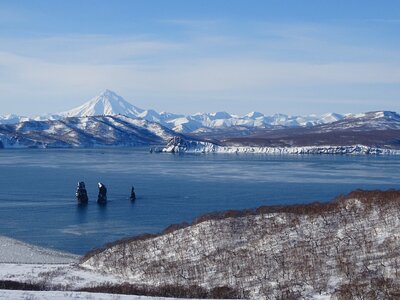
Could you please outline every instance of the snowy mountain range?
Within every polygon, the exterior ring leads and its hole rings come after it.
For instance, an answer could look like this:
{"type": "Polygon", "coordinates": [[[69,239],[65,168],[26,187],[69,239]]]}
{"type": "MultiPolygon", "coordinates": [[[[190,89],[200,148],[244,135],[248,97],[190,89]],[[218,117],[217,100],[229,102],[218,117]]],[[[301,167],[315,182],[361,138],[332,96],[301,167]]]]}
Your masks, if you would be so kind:
{"type": "Polygon", "coordinates": [[[10,114],[8,115],[0,116],[0,124],[15,124],[20,122],[29,121],[30,119],[31,118],[16,115],[14,114],[10,114]]]}
{"type": "Polygon", "coordinates": [[[81,117],[103,115],[117,115],[119,114],[135,118],[141,118],[151,122],[156,122],[177,132],[184,133],[201,133],[230,128],[244,129],[263,128],[267,128],[279,126],[284,127],[301,127],[334,122],[343,119],[345,116],[334,113],[329,113],[319,116],[314,115],[304,116],[290,116],[283,114],[277,114],[270,116],[265,115],[259,112],[251,112],[243,116],[234,115],[226,112],[206,113],[198,113],[191,115],[186,115],[164,112],[159,113],[152,109],[146,110],[133,105],[117,94],[109,90],[105,91],[80,106],[64,112],[36,117],[31,119],[14,115],[0,117],[0,124],[14,124],[20,122],[32,120],[42,121],[45,120],[54,120],[69,117],[81,117]]]}
{"type": "Polygon", "coordinates": [[[184,115],[165,112],[158,113],[154,110],[145,110],[132,105],[120,96],[109,90],[105,90],[104,92],[90,100],[81,106],[59,114],[64,117],[74,117],[100,115],[113,115],[122,114],[131,117],[138,118],[142,118],[148,121],[159,123],[177,132],[186,133],[192,133],[212,131],[214,129],[221,129],[233,127],[258,128],[267,128],[273,126],[295,127],[329,123],[342,119],[342,115],[333,113],[325,114],[319,117],[312,115],[303,117],[301,116],[290,116],[282,114],[276,114],[272,116],[267,116],[259,112],[252,112],[243,116],[233,115],[226,112],[206,113],[198,113],[186,116],[184,115]]]}
{"type": "MultiPolygon", "coordinates": [[[[282,114],[267,116],[259,112],[252,112],[242,116],[230,114],[226,112],[200,113],[188,116],[164,112],[159,113],[153,110],[145,110],[133,105],[110,90],[104,92],[78,107],[64,112],[36,117],[32,119],[15,115],[0,117],[0,147],[81,147],[154,145],[167,144],[174,136],[198,143],[212,143],[205,146],[201,144],[199,149],[217,149],[214,145],[226,147],[251,147],[251,149],[243,149],[244,152],[270,152],[269,148],[284,148],[285,153],[290,146],[297,153],[295,147],[305,147],[334,146],[342,153],[340,146],[350,146],[350,151],[359,145],[365,146],[369,154],[371,149],[400,149],[400,115],[394,112],[383,111],[341,115],[333,112],[319,116],[314,115],[304,116],[290,116],[282,114]],[[253,149],[258,146],[261,150],[253,149]]],[[[218,148],[223,153],[227,148],[218,148]]],[[[174,149],[181,146],[173,145],[174,149]]]]}
{"type": "Polygon", "coordinates": [[[327,124],[322,124],[309,127],[284,128],[280,129],[261,129],[252,134],[240,137],[228,137],[219,139],[219,144],[225,146],[244,146],[268,148],[284,148],[285,152],[289,147],[295,154],[297,150],[305,152],[318,153],[345,153],[354,153],[359,152],[367,154],[372,154],[385,153],[385,150],[396,150],[391,153],[397,153],[400,148],[400,115],[394,112],[384,111],[379,111],[353,115],[349,115],[341,120],[327,124]],[[344,145],[350,148],[343,149],[344,145]]]}

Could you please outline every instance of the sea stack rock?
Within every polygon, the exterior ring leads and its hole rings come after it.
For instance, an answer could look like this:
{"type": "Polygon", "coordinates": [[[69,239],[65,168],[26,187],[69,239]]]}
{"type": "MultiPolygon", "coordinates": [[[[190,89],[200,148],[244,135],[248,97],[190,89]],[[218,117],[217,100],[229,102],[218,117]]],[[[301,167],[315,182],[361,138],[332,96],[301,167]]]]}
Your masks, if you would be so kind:
{"type": "Polygon", "coordinates": [[[88,202],[87,190],[86,192],[85,183],[83,182],[78,182],[78,184],[76,192],[76,198],[79,204],[84,204],[88,202]]]}
{"type": "Polygon", "coordinates": [[[98,184],[99,192],[98,196],[97,203],[101,204],[105,204],[107,201],[107,189],[104,184],[103,184],[99,182],[98,184]]]}
{"type": "Polygon", "coordinates": [[[134,188],[132,185],[131,191],[130,200],[133,201],[136,199],[136,195],[134,189],[134,188]]]}

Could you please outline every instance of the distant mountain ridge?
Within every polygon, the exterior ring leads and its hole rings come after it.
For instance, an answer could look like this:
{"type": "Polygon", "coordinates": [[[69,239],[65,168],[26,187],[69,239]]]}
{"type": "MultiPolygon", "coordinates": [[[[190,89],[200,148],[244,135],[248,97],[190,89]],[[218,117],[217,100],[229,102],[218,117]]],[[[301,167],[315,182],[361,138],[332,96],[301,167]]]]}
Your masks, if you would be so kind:
{"type": "MultiPolygon", "coordinates": [[[[158,113],[154,110],[145,110],[133,105],[110,90],[106,90],[98,96],[91,99],[79,107],[61,113],[44,115],[33,119],[11,115],[0,117],[0,147],[38,147],[42,148],[55,147],[85,147],[159,145],[166,144],[175,137],[182,138],[190,142],[193,152],[252,152],[275,153],[279,147],[281,153],[353,153],[355,148],[366,154],[375,153],[385,153],[385,149],[392,153],[400,151],[400,115],[395,112],[381,111],[344,115],[330,113],[319,116],[290,116],[282,114],[267,116],[259,112],[252,112],[242,116],[233,115],[226,112],[206,113],[198,113],[188,116],[165,112],[158,113]],[[341,146],[347,147],[344,151],[341,146]]],[[[174,144],[172,149],[182,149],[191,150],[174,144]]]]}
{"type": "Polygon", "coordinates": [[[0,117],[0,124],[14,124],[20,122],[32,120],[44,121],[45,120],[55,120],[67,117],[81,117],[101,115],[117,115],[119,114],[135,118],[142,118],[148,121],[160,123],[160,124],[180,133],[198,133],[237,127],[239,129],[266,128],[278,126],[289,127],[299,127],[330,123],[345,118],[341,115],[336,113],[330,113],[319,116],[314,115],[304,116],[290,116],[283,114],[276,114],[271,116],[267,116],[259,112],[251,112],[243,116],[234,115],[226,112],[204,113],[198,113],[191,115],[186,115],[164,112],[159,113],[153,109],[146,110],[135,106],[111,90],[105,90],[104,92],[86,102],[82,105],[67,111],[59,113],[40,116],[33,118],[22,117],[14,115],[10,116],[0,117]]]}
{"type": "Polygon", "coordinates": [[[310,147],[314,147],[309,151],[313,151],[321,146],[338,147],[338,153],[342,151],[341,146],[358,146],[362,145],[371,148],[383,150],[397,150],[392,153],[397,153],[400,148],[400,115],[394,112],[382,111],[354,115],[350,115],[343,119],[329,124],[322,124],[310,127],[306,127],[286,128],[274,130],[268,129],[259,130],[253,134],[241,137],[230,137],[219,139],[219,143],[224,146],[247,146],[256,147],[289,148],[310,147]]]}

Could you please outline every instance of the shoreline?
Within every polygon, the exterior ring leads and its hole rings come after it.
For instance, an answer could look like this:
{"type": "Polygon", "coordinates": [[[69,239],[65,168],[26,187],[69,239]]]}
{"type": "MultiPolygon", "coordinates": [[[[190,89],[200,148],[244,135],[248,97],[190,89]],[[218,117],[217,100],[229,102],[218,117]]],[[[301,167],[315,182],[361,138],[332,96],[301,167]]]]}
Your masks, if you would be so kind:
{"type": "Polygon", "coordinates": [[[162,149],[154,150],[154,152],[171,153],[196,153],[235,154],[253,154],[276,155],[318,155],[322,154],[335,155],[391,155],[395,156],[400,155],[400,149],[392,149],[366,146],[361,144],[346,146],[334,146],[330,145],[314,146],[286,147],[267,147],[259,146],[261,147],[249,146],[222,146],[206,142],[188,142],[184,144],[176,144],[168,145],[162,149]]]}
{"type": "Polygon", "coordinates": [[[64,252],[59,250],[55,250],[31,244],[12,238],[0,235],[0,264],[18,263],[21,264],[39,264],[43,263],[56,265],[59,264],[66,264],[77,263],[81,256],[75,254],[64,252]]]}

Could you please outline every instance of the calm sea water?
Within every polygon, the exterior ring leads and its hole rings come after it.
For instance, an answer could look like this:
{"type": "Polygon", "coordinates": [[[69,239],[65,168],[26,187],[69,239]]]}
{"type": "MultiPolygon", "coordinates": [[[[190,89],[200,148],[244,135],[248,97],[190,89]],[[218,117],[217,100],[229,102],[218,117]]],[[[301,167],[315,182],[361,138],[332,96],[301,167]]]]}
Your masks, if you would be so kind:
{"type": "Polygon", "coordinates": [[[340,194],[359,188],[368,189],[400,188],[400,158],[367,156],[333,156],[319,155],[297,156],[233,155],[198,155],[150,154],[147,149],[118,149],[60,150],[0,150],[0,235],[5,235],[36,244],[81,254],[88,250],[119,238],[145,233],[158,232],[170,224],[188,221],[203,213],[220,210],[250,208],[262,205],[300,203],[329,200],[340,194]],[[90,204],[84,208],[77,206],[74,195],[77,182],[82,180],[86,182],[90,204]],[[100,180],[107,186],[109,202],[106,206],[99,206],[95,203],[97,196],[97,184],[100,180]],[[136,188],[137,200],[133,203],[129,202],[130,189],[133,184],[136,188]]]}

